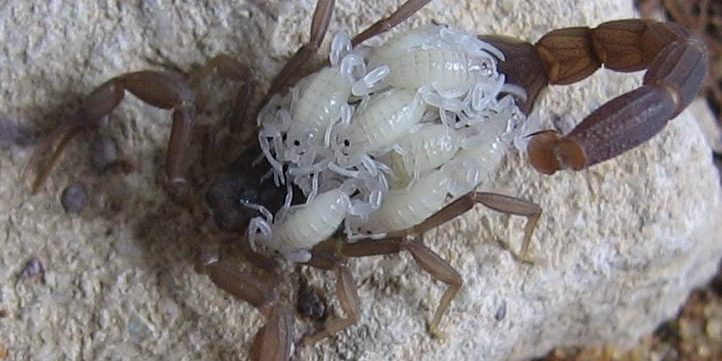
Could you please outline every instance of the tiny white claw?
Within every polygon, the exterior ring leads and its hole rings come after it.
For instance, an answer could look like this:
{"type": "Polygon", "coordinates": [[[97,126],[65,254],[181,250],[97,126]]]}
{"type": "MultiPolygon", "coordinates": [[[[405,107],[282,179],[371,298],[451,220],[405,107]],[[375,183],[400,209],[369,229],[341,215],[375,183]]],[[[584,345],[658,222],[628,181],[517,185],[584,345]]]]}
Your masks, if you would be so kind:
{"type": "Polygon", "coordinates": [[[288,262],[295,263],[305,263],[309,261],[312,257],[311,253],[307,250],[299,249],[300,250],[291,251],[285,254],[284,253],[284,257],[288,262]]]}
{"type": "Polygon", "coordinates": [[[339,69],[340,73],[348,80],[352,82],[355,81],[357,76],[362,76],[365,72],[365,60],[360,55],[351,53],[345,56],[342,60],[339,69]]]}
{"type": "Polygon", "coordinates": [[[377,162],[367,155],[362,155],[361,160],[362,164],[368,173],[368,174],[372,176],[377,176],[375,175],[379,174],[379,170],[377,166],[377,162]]]}
{"type": "Polygon", "coordinates": [[[273,221],[273,216],[271,212],[265,207],[264,206],[249,202],[245,200],[241,200],[241,205],[247,208],[255,210],[259,212],[269,223],[273,221]]]}
{"type": "Polygon", "coordinates": [[[439,94],[431,85],[425,85],[418,88],[418,93],[424,101],[428,104],[436,107],[442,109],[448,110],[452,112],[460,112],[463,108],[463,103],[457,100],[453,99],[448,99],[439,94]]]}
{"type": "Polygon", "coordinates": [[[329,57],[330,62],[332,66],[336,67],[339,63],[339,61],[345,57],[352,49],[351,39],[346,31],[341,31],[336,33],[332,41],[329,57]]]}
{"type": "Polygon", "coordinates": [[[518,98],[521,102],[525,102],[527,99],[527,94],[525,90],[521,87],[517,85],[506,83],[502,86],[502,87],[500,92],[512,95],[518,98]]]}
{"type": "Polygon", "coordinates": [[[354,83],[352,87],[352,94],[356,96],[364,96],[370,94],[379,83],[390,74],[390,69],[388,65],[383,64],[376,67],[370,71],[363,77],[354,83]]]}
{"type": "Polygon", "coordinates": [[[261,217],[253,217],[249,223],[248,230],[248,239],[250,247],[255,251],[257,250],[257,241],[260,233],[262,238],[268,238],[271,234],[271,228],[270,221],[266,220],[261,217]]]}

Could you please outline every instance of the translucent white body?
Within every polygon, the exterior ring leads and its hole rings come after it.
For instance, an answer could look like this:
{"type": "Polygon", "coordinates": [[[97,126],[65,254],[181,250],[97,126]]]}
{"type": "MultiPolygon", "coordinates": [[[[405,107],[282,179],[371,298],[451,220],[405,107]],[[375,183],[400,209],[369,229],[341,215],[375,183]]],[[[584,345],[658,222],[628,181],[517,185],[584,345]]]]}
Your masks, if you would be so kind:
{"type": "Polygon", "coordinates": [[[407,50],[397,56],[387,59],[385,64],[389,66],[390,72],[383,83],[396,87],[415,90],[426,84],[433,84],[437,90],[449,90],[470,87],[476,78],[474,71],[479,70],[471,58],[461,51],[452,49],[431,49],[418,48],[407,50]]]}
{"type": "Polygon", "coordinates": [[[397,56],[408,49],[425,46],[431,38],[438,36],[440,26],[421,26],[405,33],[399,34],[389,39],[382,45],[373,49],[373,51],[369,56],[368,62],[370,66],[382,64],[387,64],[392,58],[397,56]]]}
{"type": "Polygon", "coordinates": [[[513,130],[516,124],[510,124],[510,120],[516,117],[518,110],[514,107],[506,107],[504,103],[508,101],[507,97],[496,105],[500,111],[490,116],[472,132],[477,133],[474,137],[468,138],[464,148],[459,150],[453,158],[442,167],[450,176],[449,192],[452,196],[457,197],[465,194],[480,186],[484,186],[492,179],[509,148],[514,136],[513,130]]]}
{"type": "Polygon", "coordinates": [[[379,209],[374,212],[366,219],[355,217],[349,220],[349,228],[354,232],[361,235],[384,234],[389,232],[405,230],[418,224],[437,212],[444,206],[448,191],[449,176],[442,170],[437,170],[407,188],[398,190],[392,190],[387,193],[383,203],[379,209]]]}
{"type": "Polygon", "coordinates": [[[398,144],[383,160],[391,169],[393,174],[392,179],[394,188],[404,187],[414,178],[418,178],[443,165],[453,158],[459,149],[460,140],[456,130],[437,123],[424,123],[421,127],[399,139],[398,144]]]}
{"type": "Polygon", "coordinates": [[[331,236],[339,227],[345,218],[350,206],[350,201],[347,195],[339,189],[334,189],[317,196],[309,203],[288,209],[283,218],[279,222],[269,226],[268,221],[256,218],[249,229],[251,237],[271,250],[278,251],[290,260],[300,262],[307,261],[310,257],[308,250],[317,244],[331,236]],[[263,234],[259,240],[255,234],[259,231],[263,234]]]}
{"type": "Polygon", "coordinates": [[[507,150],[504,144],[499,141],[496,141],[491,143],[480,145],[476,147],[467,149],[461,149],[451,161],[443,168],[450,176],[449,192],[452,196],[457,197],[461,196],[471,191],[480,186],[486,185],[493,176],[498,168],[507,150]]]}
{"type": "Polygon", "coordinates": [[[514,105],[512,97],[506,96],[490,105],[487,115],[472,127],[459,130],[449,128],[437,123],[425,124],[414,134],[409,135],[409,142],[418,142],[411,157],[419,157],[418,163],[425,163],[429,168],[429,175],[419,172],[411,177],[411,183],[407,188],[390,190],[386,195],[380,208],[366,218],[356,217],[348,220],[346,228],[352,238],[358,238],[367,235],[379,235],[394,231],[405,230],[419,224],[437,212],[450,200],[464,195],[480,186],[488,186],[506,154],[515,135],[516,121],[523,120],[523,116],[514,105]],[[416,133],[422,133],[426,127],[430,138],[437,137],[443,138],[444,131],[456,134],[454,141],[455,145],[445,152],[444,156],[427,163],[428,159],[424,154],[432,154],[428,150],[420,149],[417,145],[426,143],[423,138],[416,133]]]}
{"type": "Polygon", "coordinates": [[[354,116],[353,122],[346,128],[339,131],[337,144],[342,154],[351,157],[363,154],[373,154],[387,150],[402,136],[411,130],[422,118],[426,105],[416,97],[414,92],[394,89],[371,97],[366,106],[354,116]]]}
{"type": "Polygon", "coordinates": [[[291,105],[291,114],[294,121],[292,128],[302,129],[304,131],[325,131],[328,126],[339,118],[342,105],[347,104],[351,91],[351,82],[336,69],[330,67],[326,67],[303,79],[297,87],[299,96],[291,105]]]}
{"type": "Polygon", "coordinates": [[[389,66],[389,75],[379,84],[392,87],[418,90],[424,101],[442,111],[460,112],[471,117],[493,99],[504,84],[504,76],[496,71],[497,60],[503,60],[503,55],[499,50],[471,35],[450,27],[438,25],[432,25],[415,29],[392,39],[374,50],[369,57],[369,66],[385,65],[389,66]]]}

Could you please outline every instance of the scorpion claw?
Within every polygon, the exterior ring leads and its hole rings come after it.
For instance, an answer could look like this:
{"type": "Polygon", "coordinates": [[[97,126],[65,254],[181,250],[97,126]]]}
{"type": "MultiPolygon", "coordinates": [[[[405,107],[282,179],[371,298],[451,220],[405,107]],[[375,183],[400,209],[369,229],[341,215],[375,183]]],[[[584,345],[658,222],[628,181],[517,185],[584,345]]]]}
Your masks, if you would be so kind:
{"type": "Polygon", "coordinates": [[[641,87],[611,100],[588,116],[568,134],[561,136],[555,132],[541,132],[533,135],[528,150],[531,163],[540,173],[551,174],[561,169],[580,170],[617,156],[645,142],[661,131],[667,123],[689,105],[701,87],[709,66],[706,47],[701,39],[674,23],[635,19],[606,22],[595,28],[577,27],[555,30],[545,35],[533,46],[500,38],[490,39],[506,53],[513,54],[517,60],[500,62],[500,70],[512,74],[515,68],[522,69],[521,75],[511,75],[511,83],[521,85],[527,92],[528,101],[523,104],[522,110],[528,114],[542,89],[547,85],[565,85],[579,81],[589,76],[601,67],[620,72],[647,70],[641,87]]]}
{"type": "Polygon", "coordinates": [[[531,139],[527,149],[529,157],[529,161],[536,170],[542,173],[551,175],[558,170],[569,168],[576,170],[582,169],[584,167],[586,156],[582,148],[575,142],[569,139],[563,137],[556,131],[549,130],[538,132],[530,135],[531,139]]]}

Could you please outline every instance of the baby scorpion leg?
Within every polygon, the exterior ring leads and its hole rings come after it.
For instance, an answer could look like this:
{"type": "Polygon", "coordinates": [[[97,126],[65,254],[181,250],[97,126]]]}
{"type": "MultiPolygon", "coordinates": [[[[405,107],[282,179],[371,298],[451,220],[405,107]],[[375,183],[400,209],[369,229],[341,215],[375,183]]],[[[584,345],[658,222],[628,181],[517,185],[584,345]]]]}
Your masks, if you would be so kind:
{"type": "Polygon", "coordinates": [[[345,264],[345,260],[334,256],[328,253],[314,249],[312,252],[312,258],[307,264],[313,267],[325,270],[333,270],[336,274],[336,291],[341,307],[346,315],[346,318],[330,320],[324,325],[323,329],[305,338],[303,342],[306,345],[312,345],[321,340],[337,333],[358,322],[360,318],[360,303],[355,282],[353,277],[345,264]]]}
{"type": "Polygon", "coordinates": [[[292,316],[287,307],[277,302],[276,295],[269,289],[268,285],[252,274],[240,271],[236,267],[229,263],[221,261],[205,265],[206,269],[212,281],[220,288],[241,300],[248,302],[259,310],[266,318],[266,324],[259,330],[254,339],[251,350],[251,360],[258,361],[287,361],[290,356],[292,341],[292,316]]]}
{"type": "Polygon", "coordinates": [[[172,185],[184,182],[181,170],[191,133],[194,113],[194,98],[189,86],[178,76],[152,71],[140,71],[121,75],[110,80],[98,87],[84,100],[79,109],[50,133],[48,137],[34,152],[28,164],[28,170],[37,163],[40,156],[50,153],[48,160],[42,167],[38,176],[33,184],[32,190],[33,194],[39,190],[58,161],[63,149],[72,138],[83,130],[96,128],[98,122],[116,108],[123,98],[126,90],[146,103],[159,108],[173,110],[173,122],[166,159],[165,172],[172,185]]]}
{"type": "Polygon", "coordinates": [[[271,84],[268,94],[274,94],[278,93],[286,87],[289,83],[300,75],[300,70],[318,50],[324,38],[328,28],[335,4],[335,0],[318,0],[312,20],[309,41],[300,48],[298,50],[274,79],[271,84]]]}
{"type": "Polygon", "coordinates": [[[355,36],[352,40],[352,44],[355,46],[370,38],[384,33],[390,30],[411,16],[432,0],[408,0],[389,16],[374,23],[368,28],[355,36]]]}
{"type": "MultiPolygon", "coordinates": [[[[432,318],[428,325],[429,331],[433,336],[443,340],[444,334],[438,329],[441,319],[463,284],[461,276],[450,264],[424,245],[413,236],[397,236],[378,240],[366,240],[355,243],[344,245],[341,251],[344,256],[351,257],[363,257],[398,253],[404,250],[409,252],[420,267],[434,278],[448,285],[432,318]]],[[[420,233],[411,233],[415,235],[420,233]]]]}
{"type": "Polygon", "coordinates": [[[704,42],[677,24],[655,22],[647,20],[622,20],[605,23],[594,29],[582,28],[571,28],[558,30],[545,35],[535,46],[547,67],[550,84],[568,84],[587,77],[603,64],[610,69],[624,72],[648,69],[641,87],[618,97],[605,104],[589,115],[568,134],[562,136],[552,131],[541,132],[533,135],[528,148],[531,163],[539,172],[551,174],[558,170],[568,168],[579,170],[614,157],[647,141],[660,131],[668,122],[688,106],[699,90],[707,72],[708,62],[704,42]]]}

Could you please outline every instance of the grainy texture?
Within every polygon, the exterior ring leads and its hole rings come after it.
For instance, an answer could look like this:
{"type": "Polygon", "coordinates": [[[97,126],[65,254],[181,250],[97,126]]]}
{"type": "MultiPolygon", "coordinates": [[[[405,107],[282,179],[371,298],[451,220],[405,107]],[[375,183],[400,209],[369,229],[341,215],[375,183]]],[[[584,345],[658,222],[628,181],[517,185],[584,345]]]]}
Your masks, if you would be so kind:
{"type": "MultiPolygon", "coordinates": [[[[520,359],[547,353],[552,347],[603,342],[629,343],[650,332],[659,322],[673,315],[691,287],[702,284],[713,274],[722,249],[720,224],[714,224],[708,215],[720,213],[719,187],[708,149],[693,120],[685,112],[648,145],[587,171],[544,177],[533,172],[520,154],[512,152],[497,178],[498,190],[537,201],[545,209],[531,249],[539,261],[532,267],[516,262],[496,241],[521,240],[523,221],[479,208],[427,237],[427,243],[461,271],[465,284],[441,325],[448,335],[446,344],[431,340],[424,327],[443,290],[420,271],[408,255],[351,261],[362,304],[361,322],[338,336],[297,352],[298,359],[439,359],[478,360],[520,359]],[[505,306],[507,314],[499,321],[495,318],[505,306]]],[[[87,137],[79,137],[41,194],[31,197],[21,173],[28,153],[0,150],[0,306],[10,314],[0,321],[0,344],[6,345],[11,359],[163,359],[222,360],[244,359],[253,335],[263,323],[260,315],[247,304],[233,301],[192,269],[192,246],[211,238],[207,228],[168,200],[159,184],[169,126],[168,113],[147,107],[131,97],[111,117],[111,129],[124,153],[139,163],[136,171],[126,176],[90,172],[87,137]],[[81,216],[66,216],[56,197],[69,179],[87,178],[90,206],[81,216]],[[17,282],[16,276],[30,255],[45,260],[46,283],[17,282]]],[[[187,72],[217,53],[227,53],[252,66],[257,77],[265,85],[308,33],[312,3],[226,0],[205,8],[186,2],[151,1],[94,3],[61,1],[38,4],[11,0],[0,13],[0,78],[0,115],[46,129],[56,123],[94,87],[120,72],[171,65],[187,72]]],[[[533,40],[555,28],[632,16],[632,4],[625,1],[446,1],[435,1],[404,27],[437,20],[482,33],[501,33],[533,40]]],[[[539,109],[544,125],[566,127],[614,95],[638,85],[640,77],[603,72],[576,86],[550,89],[539,109]]],[[[330,29],[356,32],[395,7],[386,1],[340,1],[330,29]]],[[[332,291],[332,275],[304,270],[310,282],[332,291]]],[[[314,325],[297,321],[297,338],[314,325]]],[[[283,288],[290,303],[294,294],[291,280],[283,288]]],[[[330,296],[332,316],[339,313],[337,300],[330,296]]],[[[198,121],[210,121],[219,114],[203,114],[198,121]]]]}

